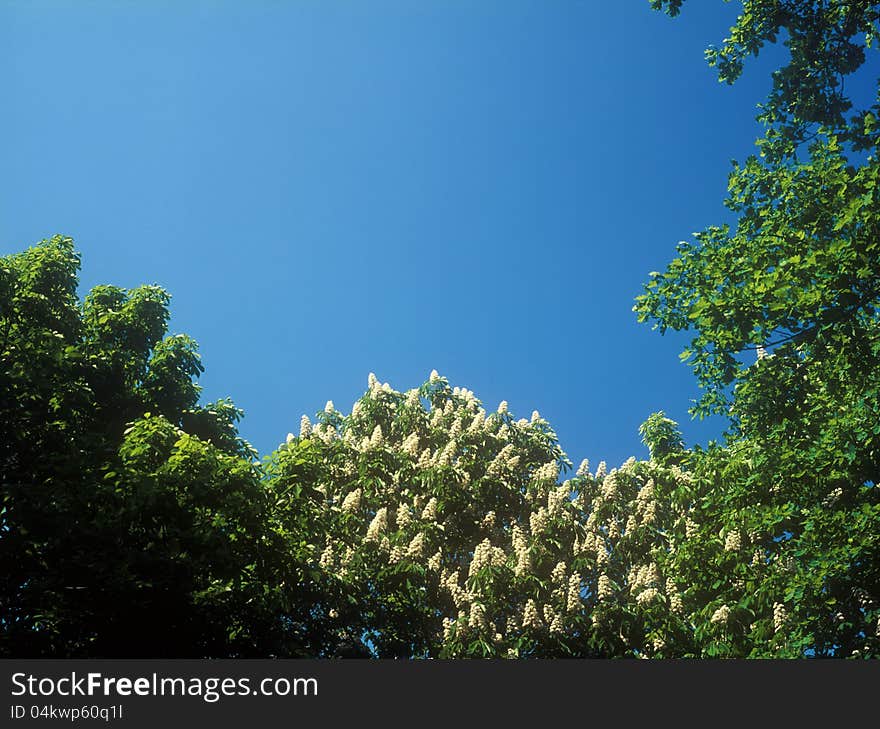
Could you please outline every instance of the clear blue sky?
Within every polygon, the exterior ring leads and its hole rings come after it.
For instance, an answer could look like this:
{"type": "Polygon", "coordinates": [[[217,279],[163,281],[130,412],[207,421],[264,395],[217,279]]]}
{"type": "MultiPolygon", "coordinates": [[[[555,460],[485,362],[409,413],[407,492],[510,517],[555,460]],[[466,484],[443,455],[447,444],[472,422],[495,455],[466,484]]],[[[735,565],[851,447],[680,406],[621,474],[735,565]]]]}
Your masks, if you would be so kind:
{"type": "Polygon", "coordinates": [[[650,10],[647,0],[565,2],[507,0],[148,2],[5,0],[0,6],[0,81],[2,85],[0,203],[0,255],[16,251],[57,232],[73,236],[83,256],[81,294],[94,284],[159,284],[173,293],[171,331],[188,333],[199,342],[205,366],[203,401],[229,395],[247,412],[241,432],[265,454],[329,399],[345,410],[365,390],[369,371],[401,390],[422,384],[432,368],[475,393],[492,410],[504,398],[518,418],[538,409],[553,424],[570,458],[615,463],[645,453],[636,429],[651,412],[662,409],[679,421],[689,444],[720,435],[722,422],[692,422],[686,412],[697,392],[692,373],[677,359],[685,338],[659,334],[636,322],[631,305],[651,270],[662,270],[689,233],[727,218],[722,204],[730,160],[750,154],[759,130],[752,117],[770,86],[767,61],[752,66],[737,86],[722,86],[703,60],[704,48],[725,37],[739,3],[690,2],[676,21],[650,10]]]}

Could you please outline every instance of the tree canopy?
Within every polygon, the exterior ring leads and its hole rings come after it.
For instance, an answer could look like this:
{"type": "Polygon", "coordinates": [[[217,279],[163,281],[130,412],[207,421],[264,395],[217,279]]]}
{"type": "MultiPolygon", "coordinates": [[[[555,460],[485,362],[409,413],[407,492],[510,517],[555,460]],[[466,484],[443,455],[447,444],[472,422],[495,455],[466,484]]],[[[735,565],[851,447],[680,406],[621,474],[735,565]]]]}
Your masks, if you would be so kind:
{"type": "MultiPolygon", "coordinates": [[[[518,419],[504,402],[494,409],[434,371],[422,385],[400,392],[370,374],[364,395],[344,412],[330,403],[262,460],[237,431],[242,412],[228,399],[200,405],[201,359],[191,337],[168,333],[170,296],[159,287],[96,286],[81,301],[77,295],[78,255],[70,238],[58,236],[0,260],[0,616],[0,652],[16,656],[142,656],[615,657],[877,657],[880,652],[880,282],[878,239],[880,100],[861,110],[847,94],[846,79],[869,70],[880,17],[880,2],[746,0],[729,38],[706,53],[722,82],[733,83],[767,43],[786,43],[790,61],[773,73],[773,89],[757,116],[765,128],[754,155],[733,166],[726,203],[737,222],[709,227],[682,244],[665,271],[653,273],[634,307],[640,321],[693,334],[682,359],[690,363],[704,392],[693,413],[724,413],[731,421],[723,442],[688,449],[676,424],[662,413],[650,414],[640,431],[649,459],[574,469],[550,424],[537,413],[518,419]]],[[[650,0],[654,8],[678,16],[685,0],[650,0]]]]}

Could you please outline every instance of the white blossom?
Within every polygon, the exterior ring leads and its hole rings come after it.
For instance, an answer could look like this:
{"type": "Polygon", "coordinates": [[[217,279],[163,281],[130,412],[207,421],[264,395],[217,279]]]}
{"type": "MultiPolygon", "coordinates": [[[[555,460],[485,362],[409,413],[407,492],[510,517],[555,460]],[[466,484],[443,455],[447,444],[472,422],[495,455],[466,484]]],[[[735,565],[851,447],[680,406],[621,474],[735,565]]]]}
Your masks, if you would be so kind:
{"type": "Polygon", "coordinates": [[[438,549],[429,559],[427,565],[429,569],[435,572],[440,570],[442,558],[442,551],[438,549]]]}
{"type": "Polygon", "coordinates": [[[481,629],[486,627],[486,620],[485,607],[481,604],[476,602],[471,605],[468,623],[469,627],[476,629],[481,629]]]}
{"type": "Polygon", "coordinates": [[[405,503],[401,503],[396,510],[395,521],[398,528],[404,529],[411,523],[412,519],[409,508],[405,503]]]}
{"type": "Polygon", "coordinates": [[[551,580],[556,584],[565,583],[567,572],[567,566],[564,561],[560,561],[555,566],[551,573],[551,580]]]}
{"type": "Polygon", "coordinates": [[[358,510],[360,506],[362,497],[362,492],[360,488],[357,488],[347,494],[343,501],[341,508],[344,513],[352,513],[358,510]]]}
{"type": "Polygon", "coordinates": [[[530,527],[532,534],[537,535],[544,531],[549,525],[549,517],[547,511],[544,507],[540,507],[537,511],[530,514],[530,527]]]}
{"type": "Polygon", "coordinates": [[[400,545],[395,545],[391,548],[389,559],[391,563],[396,564],[400,562],[406,555],[406,549],[400,545]]]}
{"type": "Polygon", "coordinates": [[[384,442],[384,439],[381,426],[377,424],[374,429],[371,436],[369,443],[370,448],[375,449],[381,448],[384,442]]]}
{"type": "Polygon", "coordinates": [[[710,622],[714,624],[722,624],[727,622],[729,618],[730,614],[730,609],[727,605],[723,605],[717,609],[710,618],[710,622]]]}
{"type": "Polygon", "coordinates": [[[741,537],[738,530],[734,530],[729,532],[728,532],[725,538],[724,549],[726,551],[738,551],[741,547],[741,537]]]}
{"type": "Polygon", "coordinates": [[[455,625],[455,621],[448,617],[444,617],[442,622],[443,628],[443,637],[445,643],[451,640],[453,632],[455,625]]]}
{"type": "Polygon", "coordinates": [[[504,555],[503,550],[493,547],[487,537],[475,547],[473,556],[469,568],[469,577],[472,577],[485,567],[498,563],[498,551],[500,555],[503,565],[504,555]]]}
{"type": "Polygon", "coordinates": [[[654,601],[660,596],[660,592],[655,588],[651,587],[644,590],[636,596],[636,602],[640,605],[644,606],[654,601]]]}
{"type": "Polygon", "coordinates": [[[524,628],[540,628],[541,623],[536,604],[534,599],[529,598],[524,607],[522,623],[524,628]]]}
{"type": "Polygon", "coordinates": [[[312,427],[309,419],[306,415],[302,415],[300,425],[300,438],[306,438],[310,436],[312,431],[312,427]]]}
{"type": "Polygon", "coordinates": [[[606,574],[601,574],[597,581],[597,597],[600,601],[606,599],[612,595],[612,587],[610,579],[606,574]]]}
{"type": "Polygon", "coordinates": [[[433,460],[430,448],[425,448],[421,453],[417,464],[420,469],[424,470],[431,467],[433,463],[433,460]]]}
{"type": "Polygon", "coordinates": [[[647,505],[642,516],[641,525],[644,526],[650,526],[655,522],[656,516],[657,502],[653,499],[647,505]]]}
{"type": "Polygon", "coordinates": [[[421,513],[421,519],[427,521],[436,521],[437,517],[437,500],[435,497],[431,497],[421,513]]]}
{"type": "Polygon", "coordinates": [[[368,542],[377,540],[382,532],[387,528],[387,507],[381,507],[376,513],[369,526],[365,539],[368,542]]]}
{"type": "Polygon", "coordinates": [[[551,461],[544,464],[537,469],[534,474],[534,478],[538,481],[547,480],[555,482],[557,480],[559,473],[559,469],[558,465],[555,461],[551,461]]]}
{"type": "Polygon", "coordinates": [[[480,410],[473,418],[470,424],[467,429],[469,433],[478,433],[483,429],[484,425],[484,419],[485,415],[484,411],[480,410]]]}
{"type": "Polygon", "coordinates": [[[328,569],[332,566],[334,557],[334,551],[332,545],[328,543],[321,555],[319,562],[320,566],[324,569],[328,569]]]}
{"type": "Polygon", "coordinates": [[[547,623],[549,632],[557,634],[564,632],[564,626],[562,616],[550,605],[544,605],[543,612],[546,623],[547,623]]]}
{"type": "Polygon", "coordinates": [[[547,508],[549,515],[555,515],[560,513],[564,505],[568,499],[569,489],[567,485],[564,485],[560,487],[552,489],[548,492],[547,508]]]}
{"type": "Polygon", "coordinates": [[[402,444],[402,450],[409,455],[413,457],[417,457],[419,453],[419,437],[417,433],[413,432],[408,435],[402,444]]]}
{"type": "Polygon", "coordinates": [[[589,460],[585,458],[580,464],[575,474],[579,477],[590,476],[589,467],[589,460]]]}
{"type": "Polygon", "coordinates": [[[457,447],[455,440],[450,440],[444,448],[437,459],[438,465],[450,465],[454,459],[457,447]]]}
{"type": "Polygon", "coordinates": [[[787,616],[787,612],[783,603],[774,603],[773,614],[774,632],[779,632],[784,626],[787,616]]]}
{"type": "Polygon", "coordinates": [[[570,613],[576,612],[579,608],[581,604],[581,578],[579,574],[575,573],[569,576],[566,597],[566,611],[570,613]]]}

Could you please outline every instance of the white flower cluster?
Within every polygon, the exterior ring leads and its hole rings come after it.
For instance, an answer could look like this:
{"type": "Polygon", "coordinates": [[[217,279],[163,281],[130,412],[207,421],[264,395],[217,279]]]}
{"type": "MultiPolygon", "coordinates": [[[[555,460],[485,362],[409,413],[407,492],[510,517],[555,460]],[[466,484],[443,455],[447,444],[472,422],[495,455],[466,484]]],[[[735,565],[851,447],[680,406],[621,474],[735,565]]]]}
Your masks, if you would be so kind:
{"type": "Polygon", "coordinates": [[[589,460],[585,458],[580,464],[576,472],[576,477],[584,477],[590,475],[589,468],[589,460]]]}
{"type": "Polygon", "coordinates": [[[309,419],[306,415],[302,415],[300,425],[300,438],[306,438],[310,436],[312,431],[312,427],[309,419]]]}
{"type": "Polygon", "coordinates": [[[341,510],[345,513],[355,513],[360,507],[362,499],[362,489],[357,488],[346,495],[341,506],[341,510]]]}
{"type": "Polygon", "coordinates": [[[365,539],[368,542],[377,541],[387,527],[387,507],[380,507],[369,525],[365,539]]]}
{"type": "Polygon", "coordinates": [[[396,526],[400,529],[404,529],[412,522],[412,518],[409,507],[406,503],[401,503],[396,510],[395,519],[396,526]]]}
{"type": "Polygon", "coordinates": [[[645,484],[641,487],[636,496],[635,502],[638,512],[642,512],[655,497],[655,481],[650,477],[645,484]]]}
{"type": "Polygon", "coordinates": [[[730,608],[726,605],[721,605],[713,614],[710,619],[710,622],[714,624],[724,624],[728,621],[730,614],[730,608]]]}
{"type": "Polygon", "coordinates": [[[550,521],[548,513],[544,507],[540,507],[537,511],[530,514],[530,529],[532,534],[537,536],[546,530],[549,525],[550,521]]]}
{"type": "Polygon", "coordinates": [[[618,490],[617,475],[617,471],[613,468],[612,471],[605,476],[602,482],[601,491],[602,498],[607,501],[613,500],[616,495],[618,490]]]}
{"type": "Polygon", "coordinates": [[[424,471],[430,468],[434,464],[434,460],[430,448],[425,448],[421,453],[417,464],[419,469],[424,471]]]}
{"type": "Polygon", "coordinates": [[[485,410],[480,409],[474,416],[467,429],[467,432],[473,434],[481,432],[483,430],[485,423],[485,410]]]}
{"type": "Polygon", "coordinates": [[[321,555],[319,562],[321,568],[326,570],[332,567],[334,559],[334,552],[332,544],[328,543],[321,555]]]}
{"type": "Polygon", "coordinates": [[[639,605],[644,606],[656,600],[661,594],[659,590],[650,586],[649,588],[642,590],[636,597],[636,601],[639,605]]]}
{"type": "Polygon", "coordinates": [[[515,569],[515,575],[521,577],[531,571],[531,558],[527,539],[519,525],[514,525],[512,531],[512,544],[517,561],[515,569]]]}
{"type": "Polygon", "coordinates": [[[741,536],[738,530],[728,531],[725,537],[724,548],[725,551],[734,552],[739,551],[742,545],[741,536]]]}
{"type": "Polygon", "coordinates": [[[426,545],[424,533],[420,532],[415,535],[408,545],[406,552],[406,556],[413,558],[418,558],[422,556],[426,545]]]}
{"type": "Polygon", "coordinates": [[[443,628],[443,636],[444,642],[449,642],[452,638],[455,625],[455,621],[448,617],[444,617],[442,622],[443,628]]]}
{"type": "Polygon", "coordinates": [[[551,516],[559,514],[568,500],[570,492],[568,482],[559,487],[550,489],[547,500],[547,511],[551,516]]]}
{"type": "Polygon", "coordinates": [[[579,574],[575,573],[569,577],[568,581],[566,597],[566,611],[569,613],[575,613],[581,608],[581,578],[579,574]]]}
{"type": "Polygon", "coordinates": [[[396,564],[402,561],[406,554],[406,550],[403,546],[399,545],[394,545],[390,551],[389,560],[392,564],[396,564]]]}
{"type": "Polygon", "coordinates": [[[401,447],[403,451],[414,458],[419,455],[419,437],[417,433],[413,432],[408,435],[404,440],[401,447]]]}
{"type": "Polygon", "coordinates": [[[597,598],[601,601],[611,597],[612,593],[612,587],[610,579],[606,574],[602,574],[598,577],[597,584],[597,598]]]}
{"type": "Polygon", "coordinates": [[[325,444],[329,445],[338,439],[338,434],[336,428],[329,424],[318,424],[313,430],[313,434],[319,437],[325,444]]]}
{"type": "Polygon", "coordinates": [[[438,512],[438,503],[436,497],[431,497],[421,513],[421,519],[430,522],[434,522],[437,520],[438,512]]]}
{"type": "Polygon", "coordinates": [[[773,607],[773,616],[774,632],[778,632],[783,628],[787,618],[787,612],[783,604],[776,602],[773,607]]]}
{"type": "Polygon", "coordinates": [[[550,633],[555,634],[563,633],[564,629],[564,625],[562,615],[555,610],[552,605],[546,604],[543,609],[544,618],[550,633]]]}
{"type": "Polygon", "coordinates": [[[476,602],[471,605],[468,621],[469,627],[476,629],[484,629],[486,626],[486,614],[485,607],[481,604],[476,602]]]}
{"type": "Polygon", "coordinates": [[[459,583],[459,573],[457,569],[443,576],[441,579],[446,589],[451,596],[456,607],[460,608],[468,603],[470,597],[468,593],[459,583]]]}
{"type": "Polygon", "coordinates": [[[474,550],[474,554],[469,567],[469,578],[474,576],[482,569],[486,567],[505,565],[506,557],[502,548],[492,546],[488,537],[478,544],[474,550]]]}
{"type": "Polygon", "coordinates": [[[627,577],[630,583],[630,591],[634,594],[645,588],[655,586],[660,583],[660,575],[656,563],[652,563],[632,566],[627,577]]]}
{"type": "Polygon", "coordinates": [[[506,470],[515,468],[519,463],[519,456],[514,455],[514,446],[511,444],[505,444],[490,463],[487,469],[487,475],[492,476],[501,476],[506,470]]]}
{"type": "Polygon", "coordinates": [[[533,628],[537,629],[541,626],[541,622],[537,607],[534,599],[529,598],[526,603],[524,609],[522,623],[523,628],[533,628]]]}
{"type": "Polygon", "coordinates": [[[536,481],[550,481],[555,483],[559,475],[559,467],[555,460],[544,464],[534,471],[533,478],[536,481]]]}
{"type": "Polygon", "coordinates": [[[567,574],[567,566],[564,561],[560,561],[555,566],[551,573],[551,580],[556,584],[565,583],[567,574]]]}
{"type": "Polygon", "coordinates": [[[667,578],[666,583],[666,593],[669,598],[670,609],[672,613],[680,615],[683,613],[683,604],[681,596],[672,578],[667,578]]]}
{"type": "Polygon", "coordinates": [[[608,538],[613,542],[617,541],[621,535],[621,531],[619,523],[616,519],[612,519],[612,520],[608,526],[607,531],[608,538]]]}
{"type": "Polygon", "coordinates": [[[496,520],[496,512],[493,510],[489,510],[485,515],[481,521],[480,526],[484,529],[490,530],[494,528],[496,520]]]}
{"type": "Polygon", "coordinates": [[[442,428],[443,410],[442,408],[437,408],[432,411],[431,417],[429,423],[430,427],[434,430],[439,430],[442,428]]]}
{"type": "Polygon", "coordinates": [[[456,441],[453,439],[448,442],[438,457],[437,461],[438,465],[451,465],[455,457],[457,446],[456,441]]]}
{"type": "Polygon", "coordinates": [[[431,571],[436,572],[440,570],[442,562],[442,557],[443,555],[442,550],[438,549],[429,559],[427,565],[431,571]]]}

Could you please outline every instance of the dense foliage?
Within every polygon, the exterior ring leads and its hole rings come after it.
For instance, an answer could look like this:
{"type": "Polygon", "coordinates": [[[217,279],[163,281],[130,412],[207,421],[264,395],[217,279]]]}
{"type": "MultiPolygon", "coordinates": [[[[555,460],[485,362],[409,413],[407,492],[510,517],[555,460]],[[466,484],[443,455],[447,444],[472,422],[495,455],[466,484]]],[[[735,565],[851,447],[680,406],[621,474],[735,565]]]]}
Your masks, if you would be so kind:
{"type": "Polygon", "coordinates": [[[17,255],[0,259],[0,551],[4,563],[0,583],[0,651],[20,655],[232,655],[272,651],[287,638],[274,609],[266,613],[264,561],[271,541],[266,524],[270,503],[248,444],[237,436],[235,424],[241,413],[227,400],[200,407],[194,377],[203,370],[193,340],[184,336],[166,336],[169,296],[159,288],[146,286],[128,291],[109,286],[97,287],[80,303],[76,296],[78,257],[69,238],[56,237],[17,255]]]}
{"type": "MultiPolygon", "coordinates": [[[[855,655],[876,653],[877,574],[880,459],[880,276],[878,158],[880,99],[874,68],[880,3],[825,0],[818,2],[748,0],[722,48],[710,48],[706,56],[724,82],[734,83],[749,55],[758,55],[765,44],[781,40],[789,50],[789,63],[773,73],[773,90],[758,115],[766,133],[757,143],[758,153],[732,169],[727,206],[737,217],[736,227],[712,226],[682,244],[665,272],[654,274],[635,308],[641,320],[653,320],[658,329],[691,330],[695,335],[682,357],[691,363],[704,391],[695,413],[724,412],[733,420],[727,448],[704,460],[706,467],[716,460],[720,485],[705,496],[708,508],[729,519],[738,518],[746,530],[771,533],[774,551],[790,562],[783,579],[790,631],[787,648],[792,654],[855,655]],[[869,89],[874,99],[867,108],[858,109],[846,89],[869,89]]],[[[781,576],[775,575],[726,599],[748,611],[752,598],[781,576]]],[[[658,0],[651,3],[675,16],[683,3],[658,0]]]]}
{"type": "MultiPolygon", "coordinates": [[[[199,406],[200,359],[191,338],[167,334],[169,296],[159,288],[96,287],[80,302],[76,294],[79,259],[69,238],[55,237],[0,263],[0,652],[20,656],[741,657],[880,656],[880,275],[878,250],[878,105],[856,110],[843,81],[868,69],[880,15],[880,2],[748,0],[729,38],[706,54],[723,82],[735,82],[749,56],[782,39],[791,53],[758,117],[766,127],[756,155],[733,167],[727,204],[737,218],[735,226],[712,226],[682,245],[665,272],[653,274],[635,308],[641,320],[694,335],[682,358],[691,363],[704,392],[695,413],[723,412],[731,418],[725,443],[687,449],[674,422],[656,412],[640,428],[650,459],[574,470],[541,414],[517,419],[503,402],[491,412],[471,393],[433,372],[422,386],[401,393],[370,375],[368,389],[347,413],[328,405],[262,462],[236,431],[241,412],[228,400],[199,406]]],[[[684,0],[650,0],[653,7],[678,15],[684,0]]]]}

